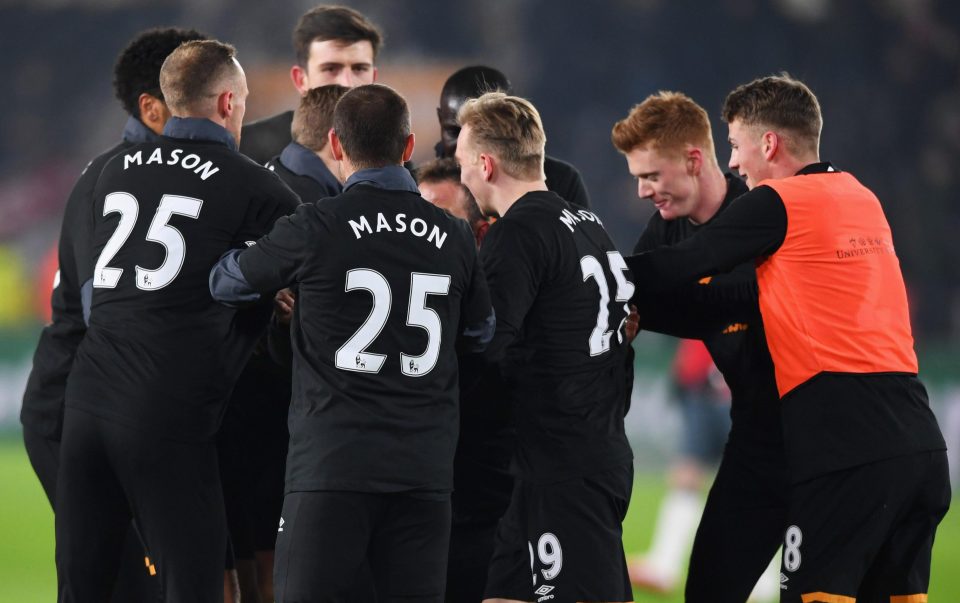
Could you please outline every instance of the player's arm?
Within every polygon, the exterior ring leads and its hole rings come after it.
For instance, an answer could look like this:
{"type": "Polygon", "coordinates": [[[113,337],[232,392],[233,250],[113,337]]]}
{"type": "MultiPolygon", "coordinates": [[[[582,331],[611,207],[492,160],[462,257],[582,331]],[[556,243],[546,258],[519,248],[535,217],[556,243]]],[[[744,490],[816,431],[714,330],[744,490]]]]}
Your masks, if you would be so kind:
{"type": "MultiPolygon", "coordinates": [[[[748,265],[738,267],[733,273],[717,278],[705,279],[662,290],[654,290],[637,287],[631,303],[637,307],[640,329],[682,338],[701,339],[713,333],[733,320],[744,319],[755,316],[758,311],[758,298],[754,272],[748,265]]],[[[654,215],[634,247],[634,254],[646,252],[667,244],[663,220],[654,215]]]]}
{"type": "Polygon", "coordinates": [[[688,339],[703,339],[731,322],[744,321],[757,317],[759,313],[758,300],[758,291],[755,279],[739,278],[731,279],[713,279],[709,282],[689,284],[662,291],[645,291],[634,296],[632,303],[637,306],[640,329],[688,339]]]}
{"type": "Polygon", "coordinates": [[[274,301],[274,314],[267,331],[267,347],[270,357],[279,365],[288,368],[292,366],[292,352],[291,329],[290,323],[296,301],[296,293],[289,289],[282,289],[276,295],[274,301]]]}
{"type": "Polygon", "coordinates": [[[89,245],[90,230],[89,225],[92,215],[94,186],[102,163],[91,163],[76,182],[67,200],[58,246],[59,279],[51,294],[52,321],[42,330],[24,395],[24,406],[29,407],[35,404],[59,405],[63,403],[67,378],[71,369],[76,351],[86,331],[81,298],[81,286],[78,266],[80,262],[77,252],[78,245],[89,245]]]}
{"type": "Polygon", "coordinates": [[[508,346],[519,338],[526,315],[534,302],[539,288],[540,280],[546,268],[545,255],[538,237],[511,221],[502,220],[489,231],[480,252],[480,256],[489,287],[493,308],[496,313],[496,327],[494,337],[484,354],[488,362],[501,360],[508,346]]]}
{"type": "Polygon", "coordinates": [[[211,271],[209,282],[211,294],[218,302],[230,305],[241,305],[259,301],[262,294],[271,294],[297,281],[309,244],[313,238],[307,214],[312,206],[305,205],[300,207],[294,215],[278,220],[271,231],[246,249],[235,249],[225,253],[211,271]]]}
{"type": "Polygon", "coordinates": [[[658,247],[650,251],[628,257],[626,261],[634,276],[639,288],[661,291],[693,282],[698,279],[726,272],[745,262],[770,255],[780,247],[786,234],[787,222],[786,210],[780,197],[769,187],[761,186],[736,199],[729,207],[693,236],[675,245],[658,247]]]}
{"type": "Polygon", "coordinates": [[[472,243],[472,233],[466,238],[470,243],[471,262],[470,279],[467,291],[462,299],[461,308],[461,318],[457,349],[459,353],[483,353],[494,337],[496,325],[496,316],[492,304],[485,274],[477,252],[472,243]]]}

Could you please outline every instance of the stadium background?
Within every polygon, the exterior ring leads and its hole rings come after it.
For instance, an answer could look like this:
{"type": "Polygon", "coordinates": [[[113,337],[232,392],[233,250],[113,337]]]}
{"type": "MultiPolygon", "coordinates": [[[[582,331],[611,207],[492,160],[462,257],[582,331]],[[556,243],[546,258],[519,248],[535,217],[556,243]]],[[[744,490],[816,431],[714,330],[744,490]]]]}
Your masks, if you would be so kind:
{"type": "MultiPolygon", "coordinates": [[[[825,122],[821,156],[854,173],[880,196],[890,220],[910,294],[922,376],[930,387],[933,405],[952,449],[960,442],[960,205],[956,197],[960,182],[960,4],[943,0],[612,0],[600,2],[560,2],[545,0],[497,0],[491,3],[424,0],[393,2],[358,0],[350,3],[384,29],[387,43],[379,61],[380,81],[401,90],[412,106],[418,145],[415,160],[428,159],[439,134],[434,113],[443,79],[461,65],[483,63],[498,67],[510,75],[517,93],[533,100],[543,114],[550,154],[574,163],[582,172],[596,210],[622,250],[628,251],[648,218],[651,206],[636,199],[635,185],[609,141],[610,127],[635,103],[661,88],[687,92],[711,113],[719,158],[724,165],[730,153],[718,111],[727,90],[757,76],[785,70],[807,82],[822,100],[825,122]]],[[[66,195],[87,160],[117,141],[125,118],[110,89],[115,54],[142,28],[164,25],[195,27],[236,46],[250,82],[247,121],[291,107],[297,100],[287,74],[291,59],[290,30],[300,14],[315,4],[301,0],[278,3],[229,1],[9,0],[0,4],[0,72],[6,79],[0,99],[0,402],[0,601],[48,601],[54,598],[52,515],[22,451],[17,414],[38,332],[45,318],[56,241],[66,195]]],[[[636,343],[638,378],[628,428],[637,458],[637,486],[626,528],[626,548],[639,551],[646,546],[662,482],[660,472],[673,447],[679,419],[669,400],[666,373],[675,342],[645,333],[636,343]]],[[[954,509],[941,527],[934,562],[931,601],[960,602],[960,520],[954,509]]]]}

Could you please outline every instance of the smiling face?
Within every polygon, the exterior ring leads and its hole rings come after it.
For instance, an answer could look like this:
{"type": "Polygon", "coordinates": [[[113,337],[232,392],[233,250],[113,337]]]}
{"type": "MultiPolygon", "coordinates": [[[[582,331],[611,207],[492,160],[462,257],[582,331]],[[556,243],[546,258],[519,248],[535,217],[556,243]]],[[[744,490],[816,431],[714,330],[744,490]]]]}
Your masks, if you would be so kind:
{"type": "Polygon", "coordinates": [[[462,185],[468,189],[474,197],[484,215],[490,215],[494,211],[488,202],[486,180],[483,169],[483,164],[471,140],[471,126],[464,126],[459,132],[454,156],[460,167],[462,185]]]}
{"type": "Polygon", "coordinates": [[[738,118],[728,123],[729,133],[728,140],[731,146],[731,154],[728,166],[733,171],[740,174],[744,179],[749,189],[755,188],[759,182],[773,176],[770,165],[765,156],[762,145],[763,139],[763,131],[759,126],[747,125],[738,118]]]}
{"type": "Polygon", "coordinates": [[[650,199],[664,220],[672,220],[684,217],[689,217],[696,212],[701,202],[698,184],[691,162],[684,152],[674,153],[663,152],[648,145],[634,149],[625,155],[630,173],[638,180],[638,196],[642,199],[650,199]]]}
{"type": "Polygon", "coordinates": [[[470,216],[467,210],[467,203],[472,202],[462,184],[451,180],[443,180],[441,181],[425,181],[418,184],[421,195],[427,201],[456,217],[469,221],[470,216]]]}

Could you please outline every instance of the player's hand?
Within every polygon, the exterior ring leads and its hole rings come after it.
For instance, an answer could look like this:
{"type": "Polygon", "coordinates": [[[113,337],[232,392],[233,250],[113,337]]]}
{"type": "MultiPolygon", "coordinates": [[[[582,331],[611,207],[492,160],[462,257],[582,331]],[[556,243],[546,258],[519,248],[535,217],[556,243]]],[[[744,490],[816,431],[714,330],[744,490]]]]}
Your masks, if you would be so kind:
{"type": "Polygon", "coordinates": [[[274,302],[275,313],[280,324],[289,324],[291,319],[295,302],[295,296],[290,289],[285,288],[277,292],[274,302]]]}
{"type": "Polygon", "coordinates": [[[637,308],[635,305],[630,305],[630,312],[625,321],[624,330],[628,346],[639,332],[639,316],[637,308]]]}

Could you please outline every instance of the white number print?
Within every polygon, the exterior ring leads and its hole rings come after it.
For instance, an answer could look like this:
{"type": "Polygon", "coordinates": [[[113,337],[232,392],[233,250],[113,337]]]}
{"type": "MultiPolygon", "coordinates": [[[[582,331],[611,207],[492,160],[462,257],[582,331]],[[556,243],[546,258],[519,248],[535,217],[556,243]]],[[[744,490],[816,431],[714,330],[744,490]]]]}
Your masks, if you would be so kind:
{"type": "MultiPolygon", "coordinates": [[[[613,332],[608,329],[609,323],[609,286],[602,265],[598,259],[589,255],[581,258],[580,264],[584,283],[592,277],[597,284],[600,295],[600,300],[596,324],[590,335],[588,342],[591,357],[601,355],[610,350],[610,340],[613,332]]],[[[609,251],[606,257],[617,286],[615,300],[619,302],[628,302],[633,295],[635,288],[634,284],[625,278],[625,273],[627,266],[620,253],[616,251],[609,251]]],[[[619,343],[623,341],[622,327],[629,311],[628,305],[624,303],[624,317],[620,322],[617,329],[617,335],[619,343]]]]}
{"type": "Polygon", "coordinates": [[[784,567],[787,571],[794,572],[801,566],[801,554],[799,548],[802,542],[802,532],[797,526],[792,525],[785,531],[785,536],[783,554],[783,563],[784,567]]]}
{"type": "Polygon", "coordinates": [[[138,288],[149,291],[156,290],[166,287],[177,277],[183,265],[186,251],[186,243],[181,232],[176,228],[168,223],[173,215],[180,215],[195,219],[198,218],[203,202],[198,199],[175,195],[164,195],[147,232],[146,240],[162,244],[166,250],[164,261],[157,269],[146,269],[136,265],[136,283],[138,288]]]}
{"type": "Polygon", "coordinates": [[[377,337],[387,322],[392,304],[392,293],[387,279],[377,271],[369,269],[355,269],[347,272],[346,279],[345,292],[361,289],[369,291],[374,299],[371,311],[363,325],[336,351],[335,364],[340,369],[358,372],[379,373],[386,359],[386,355],[371,353],[364,351],[377,337]]]}
{"type": "Polygon", "coordinates": [[[136,198],[127,193],[116,192],[108,194],[105,198],[103,216],[116,212],[120,212],[120,220],[117,228],[111,236],[101,253],[95,266],[93,284],[94,288],[115,288],[122,274],[123,270],[119,268],[110,268],[106,266],[126,242],[133,230],[137,220],[139,207],[136,198]]]}
{"type": "MultiPolygon", "coordinates": [[[[186,253],[186,242],[178,229],[168,223],[173,215],[180,215],[195,219],[199,217],[202,200],[176,195],[164,195],[151,222],[145,239],[163,245],[167,251],[164,260],[158,269],[146,269],[136,265],[136,286],[140,289],[150,291],[165,288],[179,275],[186,253]]],[[[94,269],[93,286],[97,288],[116,288],[124,269],[107,267],[129,238],[136,224],[139,212],[139,204],[135,196],[122,192],[113,192],[105,197],[103,216],[116,212],[120,213],[120,222],[99,256],[94,269]]]]}
{"type": "MultiPolygon", "coordinates": [[[[389,282],[383,275],[373,269],[354,269],[347,272],[345,292],[360,289],[369,291],[373,299],[373,306],[365,322],[335,353],[335,366],[343,370],[371,373],[379,373],[388,356],[365,351],[382,332],[388,320],[392,303],[392,293],[389,282]]],[[[440,318],[436,311],[427,305],[428,295],[448,295],[451,279],[450,275],[411,273],[410,291],[406,321],[406,325],[422,328],[427,332],[427,347],[421,355],[400,354],[401,374],[411,377],[421,377],[429,374],[436,365],[440,354],[442,327],[440,318]]]]}
{"type": "MultiPolygon", "coordinates": [[[[548,581],[555,579],[560,573],[563,565],[563,553],[558,538],[553,534],[548,532],[541,535],[536,548],[538,558],[541,564],[547,566],[540,570],[545,580],[548,581]]],[[[531,554],[531,568],[534,572],[534,585],[536,585],[536,571],[534,567],[533,548],[533,544],[528,542],[531,554]]]]}
{"type": "Polygon", "coordinates": [[[440,318],[436,311],[426,305],[428,295],[448,295],[451,279],[450,275],[411,273],[410,294],[406,325],[424,328],[427,332],[428,338],[427,347],[423,354],[416,356],[401,353],[401,372],[407,376],[416,377],[427,375],[435,366],[439,356],[442,327],[440,318]]]}

